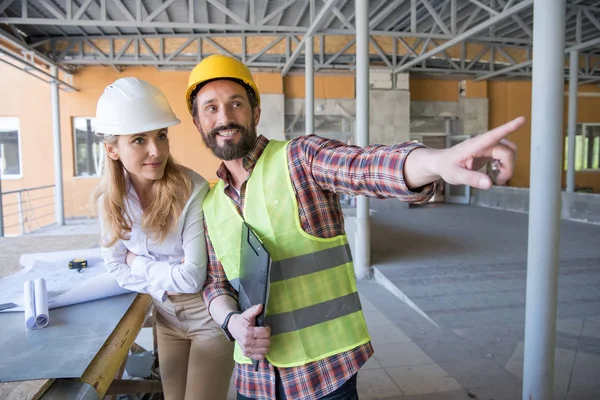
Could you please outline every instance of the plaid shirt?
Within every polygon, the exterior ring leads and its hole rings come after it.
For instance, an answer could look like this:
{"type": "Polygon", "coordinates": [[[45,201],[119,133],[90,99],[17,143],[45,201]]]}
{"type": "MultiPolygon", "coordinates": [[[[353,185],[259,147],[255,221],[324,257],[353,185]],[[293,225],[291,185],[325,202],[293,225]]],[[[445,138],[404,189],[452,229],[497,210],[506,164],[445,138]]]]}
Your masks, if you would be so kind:
{"type": "MultiPolygon", "coordinates": [[[[430,199],[434,192],[434,185],[428,185],[418,193],[411,192],[404,183],[402,171],[404,162],[409,153],[421,145],[410,142],[391,146],[374,145],[363,148],[345,145],[341,142],[310,135],[292,139],[287,148],[291,180],[298,200],[300,222],[304,231],[311,235],[323,238],[330,238],[344,233],[343,216],[338,194],[343,193],[382,198],[397,198],[406,202],[423,203],[430,199]]],[[[298,367],[278,369],[287,399],[316,399],[333,392],[357,372],[373,353],[371,342],[349,351],[298,367]]],[[[258,372],[254,372],[252,364],[236,364],[235,379],[238,392],[247,397],[255,399],[276,399],[276,376],[274,366],[267,362],[260,362],[258,372]]],[[[217,258],[207,234],[207,245],[209,256],[208,274],[204,290],[204,298],[207,305],[217,296],[228,295],[237,299],[237,294],[227,280],[223,267],[217,258]]],[[[231,175],[222,163],[216,175],[224,181],[225,192],[238,207],[238,212],[243,208],[246,182],[242,186],[239,194],[231,184],[231,175]]],[[[270,140],[260,136],[254,149],[243,158],[243,165],[249,176],[270,140]]]]}

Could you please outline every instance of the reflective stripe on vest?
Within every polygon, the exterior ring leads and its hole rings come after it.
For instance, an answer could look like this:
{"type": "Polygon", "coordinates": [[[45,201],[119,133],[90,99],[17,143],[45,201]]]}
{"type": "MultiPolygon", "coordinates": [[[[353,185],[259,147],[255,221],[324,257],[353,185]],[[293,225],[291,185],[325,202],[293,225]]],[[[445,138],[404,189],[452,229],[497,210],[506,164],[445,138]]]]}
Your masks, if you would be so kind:
{"type": "MultiPolygon", "coordinates": [[[[271,282],[266,321],[271,328],[271,343],[267,359],[274,365],[280,367],[290,367],[302,365],[350,350],[370,341],[357,291],[349,246],[345,235],[325,239],[310,235],[302,230],[296,197],[290,178],[287,156],[287,142],[271,141],[259,159],[246,185],[245,200],[243,215],[245,220],[257,234],[272,256],[271,282]]],[[[236,288],[239,284],[240,242],[243,220],[232,200],[224,193],[224,184],[220,180],[205,198],[204,207],[207,229],[217,257],[221,262],[231,284],[236,288]]],[[[249,359],[243,356],[237,343],[234,358],[239,363],[250,363],[249,359]]]]}
{"type": "MultiPolygon", "coordinates": [[[[312,253],[283,260],[272,262],[270,281],[275,282],[293,278],[303,275],[321,271],[340,265],[340,263],[349,263],[352,261],[349,243],[332,248],[319,251],[312,253]]],[[[239,290],[239,278],[233,278],[230,282],[234,289],[239,290]]]]}

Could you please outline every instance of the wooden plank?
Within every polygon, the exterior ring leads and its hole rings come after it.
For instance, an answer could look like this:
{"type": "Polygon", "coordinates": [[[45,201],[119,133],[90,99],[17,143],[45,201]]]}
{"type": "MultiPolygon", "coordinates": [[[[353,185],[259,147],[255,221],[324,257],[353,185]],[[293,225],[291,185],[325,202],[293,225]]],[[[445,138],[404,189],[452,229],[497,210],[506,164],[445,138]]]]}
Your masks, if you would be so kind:
{"type": "Polygon", "coordinates": [[[0,384],[0,399],[9,400],[38,400],[41,396],[50,386],[54,380],[52,379],[42,379],[44,380],[39,380],[16,382],[9,382],[0,384]]]}
{"type": "Polygon", "coordinates": [[[103,345],[82,375],[80,380],[93,386],[101,398],[105,395],[119,369],[128,355],[129,350],[143,325],[152,304],[151,296],[144,294],[139,294],[132,303],[130,307],[114,330],[103,345]]]}

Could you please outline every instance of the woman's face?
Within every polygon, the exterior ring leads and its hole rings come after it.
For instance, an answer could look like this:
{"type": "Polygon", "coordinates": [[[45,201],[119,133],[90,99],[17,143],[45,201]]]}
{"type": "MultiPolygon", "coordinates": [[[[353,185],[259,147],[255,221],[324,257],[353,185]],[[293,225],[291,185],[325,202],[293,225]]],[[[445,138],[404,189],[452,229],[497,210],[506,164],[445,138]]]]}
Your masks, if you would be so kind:
{"type": "Polygon", "coordinates": [[[116,144],[106,144],[107,155],[114,160],[120,160],[134,182],[145,183],[156,180],[162,179],[169,154],[168,128],[162,128],[157,130],[129,135],[119,135],[116,144]]]}

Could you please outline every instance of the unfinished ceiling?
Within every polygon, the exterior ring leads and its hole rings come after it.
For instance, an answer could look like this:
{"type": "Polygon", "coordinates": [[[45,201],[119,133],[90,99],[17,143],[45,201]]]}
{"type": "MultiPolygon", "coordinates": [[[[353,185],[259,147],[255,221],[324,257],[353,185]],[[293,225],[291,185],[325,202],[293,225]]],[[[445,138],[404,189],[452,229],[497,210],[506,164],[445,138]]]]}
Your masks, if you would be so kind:
{"type": "MultiPolygon", "coordinates": [[[[54,64],[68,72],[85,65],[110,65],[119,69],[132,65],[150,65],[162,68],[190,69],[205,56],[218,52],[238,57],[252,67],[279,71],[285,75],[292,69],[304,67],[303,51],[307,35],[314,37],[315,69],[320,70],[338,69],[349,70],[355,69],[354,22],[354,0],[54,0],[0,0],[0,60],[16,64],[54,64]]],[[[533,0],[370,0],[369,5],[371,44],[371,64],[397,73],[410,71],[448,75],[455,74],[480,79],[498,77],[526,77],[531,75],[533,23],[533,0]]],[[[580,50],[580,82],[600,81],[600,10],[592,0],[569,0],[566,9],[566,51],[580,50]]]]}

